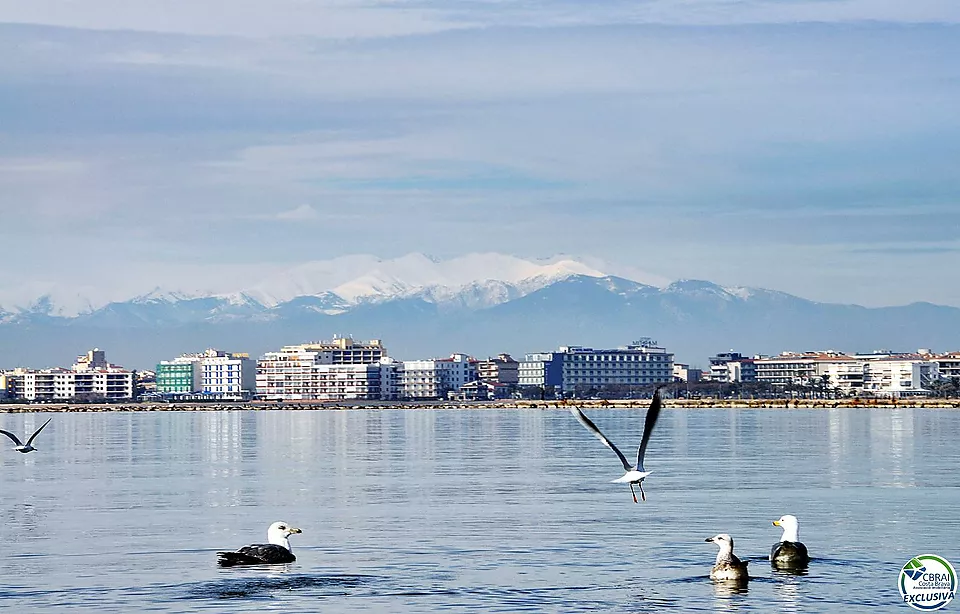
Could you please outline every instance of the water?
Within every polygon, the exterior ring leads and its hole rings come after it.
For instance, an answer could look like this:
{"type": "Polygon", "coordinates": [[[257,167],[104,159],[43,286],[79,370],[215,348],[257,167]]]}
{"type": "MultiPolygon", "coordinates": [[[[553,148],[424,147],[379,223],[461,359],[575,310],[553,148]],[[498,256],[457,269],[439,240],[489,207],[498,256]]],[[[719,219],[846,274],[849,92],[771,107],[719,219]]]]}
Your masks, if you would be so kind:
{"type": "MultiPolygon", "coordinates": [[[[145,611],[414,612],[605,611],[830,612],[900,609],[896,580],[900,567],[913,555],[932,552],[960,564],[959,412],[939,410],[665,410],[648,450],[647,503],[633,504],[628,486],[607,483],[621,474],[619,461],[564,410],[398,410],[59,414],[35,442],[40,451],[24,455],[5,447],[0,454],[0,607],[117,612],[145,611]],[[216,568],[214,552],[265,540],[265,529],[274,520],[287,520],[305,531],[291,538],[298,562],[274,568],[216,568]],[[795,513],[814,560],[805,576],[777,575],[763,559],[780,533],[770,522],[785,513],[795,513]],[[751,559],[752,580],[745,592],[734,592],[707,579],[717,548],[703,540],[721,531],[734,535],[738,556],[751,559]]],[[[630,457],[639,438],[643,416],[639,410],[594,410],[587,413],[630,457]]],[[[1,428],[24,434],[43,424],[44,414],[0,415],[1,428]]]]}

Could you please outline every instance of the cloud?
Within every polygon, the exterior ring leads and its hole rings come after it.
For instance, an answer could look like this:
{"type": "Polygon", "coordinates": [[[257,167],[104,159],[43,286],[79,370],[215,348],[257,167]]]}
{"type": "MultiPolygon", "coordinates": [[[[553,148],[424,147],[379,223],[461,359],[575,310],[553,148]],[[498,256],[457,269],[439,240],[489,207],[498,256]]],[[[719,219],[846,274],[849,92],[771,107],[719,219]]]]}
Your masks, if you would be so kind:
{"type": "MultiPolygon", "coordinates": [[[[758,13],[836,15],[834,23],[683,25],[694,3],[600,1],[596,3],[480,2],[455,3],[393,2],[390,7],[365,5],[374,21],[396,11],[430,20],[437,28],[420,34],[395,20],[369,36],[342,39],[327,31],[308,36],[251,36],[256,3],[243,3],[218,31],[202,12],[214,5],[202,0],[183,14],[164,17],[95,1],[84,16],[68,6],[52,18],[101,30],[0,24],[0,111],[5,119],[0,140],[0,242],[13,253],[31,253],[30,265],[0,272],[0,284],[13,286],[31,278],[70,284],[71,273],[61,263],[79,253],[102,284],[120,284],[111,267],[121,258],[147,279],[170,279],[168,261],[201,288],[211,268],[190,265],[273,266],[303,256],[297,250],[231,250],[237,239],[259,245],[313,240],[318,219],[332,232],[311,258],[365,252],[386,258],[417,250],[448,256],[490,250],[532,257],[563,251],[648,270],[664,278],[707,278],[733,285],[766,285],[800,294],[812,282],[822,298],[870,303],[869,296],[884,296],[883,279],[869,272],[869,251],[848,261],[848,246],[949,240],[960,190],[960,122],[955,111],[960,85],[960,25],[861,23],[853,17],[870,14],[864,2],[706,3],[716,23],[739,23],[758,13]],[[109,30],[122,26],[165,33],[109,30]]],[[[919,251],[885,263],[884,276],[912,279],[919,297],[947,297],[932,271],[960,267],[956,253],[919,251]]],[[[952,5],[873,3],[876,15],[903,22],[922,9],[945,23],[953,19],[952,5]]],[[[0,2],[0,18],[28,20],[29,4],[0,2]]],[[[301,10],[354,11],[359,4],[301,3],[301,10]]]]}

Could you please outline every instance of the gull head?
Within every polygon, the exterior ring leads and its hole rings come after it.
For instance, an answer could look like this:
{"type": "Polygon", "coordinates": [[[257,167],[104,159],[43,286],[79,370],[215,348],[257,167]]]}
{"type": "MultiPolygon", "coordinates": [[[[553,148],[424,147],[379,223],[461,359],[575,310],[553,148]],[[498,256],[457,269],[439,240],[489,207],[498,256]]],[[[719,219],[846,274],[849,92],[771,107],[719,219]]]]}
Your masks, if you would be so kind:
{"type": "Polygon", "coordinates": [[[787,514],[782,516],[777,520],[773,521],[772,525],[781,527],[784,530],[780,541],[799,542],[799,523],[796,516],[787,514]]]}
{"type": "Polygon", "coordinates": [[[298,534],[302,533],[301,529],[294,527],[287,522],[280,521],[272,523],[268,530],[268,542],[272,544],[284,546],[289,549],[289,543],[287,538],[292,534],[298,534]]]}
{"type": "Polygon", "coordinates": [[[732,554],[734,543],[733,538],[728,534],[718,534],[713,537],[705,539],[705,542],[712,542],[718,545],[720,549],[718,556],[718,561],[726,555],[732,554]]]}

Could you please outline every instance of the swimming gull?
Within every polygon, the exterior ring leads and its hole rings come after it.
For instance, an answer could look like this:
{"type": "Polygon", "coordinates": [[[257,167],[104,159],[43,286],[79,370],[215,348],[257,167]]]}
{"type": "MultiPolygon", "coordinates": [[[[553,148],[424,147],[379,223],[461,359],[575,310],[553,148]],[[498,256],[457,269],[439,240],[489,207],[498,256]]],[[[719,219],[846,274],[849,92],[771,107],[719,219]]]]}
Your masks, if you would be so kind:
{"type": "Polygon", "coordinates": [[[269,544],[256,544],[245,546],[234,552],[218,552],[218,564],[225,567],[243,565],[274,564],[290,563],[296,560],[288,540],[289,535],[302,533],[301,529],[293,527],[288,523],[280,521],[272,523],[267,531],[269,544]]]}
{"type": "Polygon", "coordinates": [[[806,546],[799,541],[799,523],[797,517],[793,515],[784,515],[779,520],[773,521],[772,525],[781,527],[783,530],[780,541],[771,547],[770,559],[772,566],[779,568],[802,568],[807,566],[810,559],[806,546]]]}
{"type": "Polygon", "coordinates": [[[10,438],[16,445],[15,450],[24,453],[28,453],[37,449],[31,444],[37,436],[52,419],[51,417],[31,435],[25,444],[21,442],[17,436],[10,432],[0,429],[0,433],[10,438]]]}
{"type": "Polygon", "coordinates": [[[728,534],[719,534],[711,538],[707,538],[704,542],[714,542],[720,547],[715,563],[709,575],[712,580],[729,581],[746,581],[750,579],[747,570],[748,562],[742,561],[733,553],[734,539],[728,534]]]}
{"type": "Polygon", "coordinates": [[[589,430],[605,445],[615,452],[619,458],[626,472],[623,476],[611,482],[617,483],[629,483],[634,502],[638,502],[633,486],[635,484],[639,487],[642,498],[645,502],[645,494],[642,487],[642,482],[651,472],[645,471],[643,464],[646,450],[649,439],[659,416],[661,408],[660,387],[657,387],[646,415],[643,434],[638,452],[636,465],[631,465],[624,455],[611,441],[606,438],[591,420],[586,417],[578,407],[572,406],[571,411],[578,420],[582,424],[589,430]]]}

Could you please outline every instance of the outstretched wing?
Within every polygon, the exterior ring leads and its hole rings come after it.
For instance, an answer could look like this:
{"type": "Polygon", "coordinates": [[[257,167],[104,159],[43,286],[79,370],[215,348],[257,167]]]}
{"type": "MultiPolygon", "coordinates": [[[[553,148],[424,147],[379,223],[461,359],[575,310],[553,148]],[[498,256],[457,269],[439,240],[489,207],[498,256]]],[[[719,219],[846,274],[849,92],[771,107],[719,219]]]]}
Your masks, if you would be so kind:
{"type": "Polygon", "coordinates": [[[10,432],[0,429],[0,433],[8,437],[18,446],[23,446],[22,442],[19,440],[17,436],[10,432]]]}
{"type": "Polygon", "coordinates": [[[661,406],[660,388],[658,387],[655,392],[653,399],[646,415],[644,429],[641,442],[638,449],[637,464],[638,471],[645,471],[643,466],[646,449],[651,435],[660,414],[661,406]]]}
{"type": "Polygon", "coordinates": [[[591,420],[587,418],[579,408],[575,406],[571,406],[571,412],[577,418],[579,422],[595,435],[602,443],[614,451],[622,462],[625,471],[631,471],[633,468],[618,448],[610,441],[606,438],[591,420]]]}
{"type": "Polygon", "coordinates": [[[43,429],[52,419],[51,417],[40,427],[31,435],[27,442],[28,447],[33,441],[37,436],[43,429]]]}

